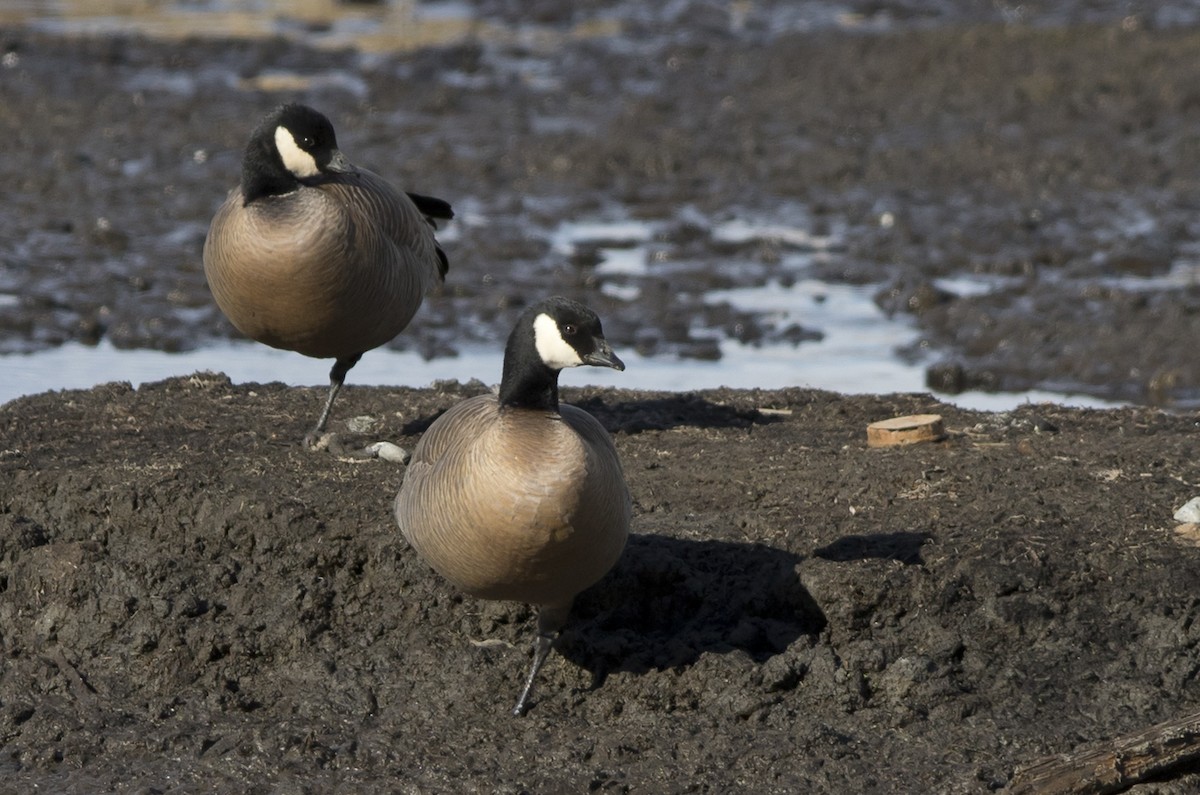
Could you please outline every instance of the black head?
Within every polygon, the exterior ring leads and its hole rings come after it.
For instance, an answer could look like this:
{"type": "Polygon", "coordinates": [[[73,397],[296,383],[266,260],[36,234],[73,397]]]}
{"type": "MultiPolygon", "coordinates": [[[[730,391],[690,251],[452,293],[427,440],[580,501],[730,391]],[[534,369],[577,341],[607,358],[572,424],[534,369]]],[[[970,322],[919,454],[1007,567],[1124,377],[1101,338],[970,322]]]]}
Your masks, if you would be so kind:
{"type": "Polygon", "coordinates": [[[556,296],[544,300],[526,309],[518,319],[506,347],[500,397],[502,404],[557,408],[557,376],[563,368],[583,365],[602,366],[624,371],[625,365],[613,352],[603,333],[600,319],[591,309],[574,300],[556,296]]]}
{"type": "Polygon", "coordinates": [[[244,154],[242,186],[244,201],[248,203],[261,196],[290,192],[306,182],[318,179],[324,174],[348,170],[348,163],[338,149],[335,130],[326,116],[303,104],[289,103],[280,106],[267,115],[252,134],[244,154]]]}

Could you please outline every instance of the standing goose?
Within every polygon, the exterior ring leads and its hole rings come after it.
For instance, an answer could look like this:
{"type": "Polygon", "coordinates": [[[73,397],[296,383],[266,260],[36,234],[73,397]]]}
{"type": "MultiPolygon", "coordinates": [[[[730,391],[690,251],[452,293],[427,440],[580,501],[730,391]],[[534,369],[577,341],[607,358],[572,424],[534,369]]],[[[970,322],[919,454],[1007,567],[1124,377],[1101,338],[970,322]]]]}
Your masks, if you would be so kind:
{"type": "Polygon", "coordinates": [[[615,564],[625,545],[631,518],[631,500],[614,444],[604,427],[586,411],[558,402],[558,379],[561,368],[588,365],[625,369],[603,336],[600,319],[584,304],[556,296],[532,306],[521,315],[506,344],[500,393],[477,396],[455,405],[432,424],[417,444],[393,508],[402,532],[423,559],[458,588],[478,598],[527,602],[537,607],[538,619],[533,663],[513,712],[523,715],[533,683],[578,594],[601,579],[615,564]]]}
{"type": "Polygon", "coordinates": [[[353,166],[338,149],[333,126],[324,115],[302,104],[284,104],[270,113],[253,132],[243,155],[241,186],[232,190],[213,218],[203,251],[205,274],[218,306],[241,333],[267,345],[318,358],[334,358],[328,396],[318,422],[305,440],[311,448],[325,431],[333,402],[347,374],[365,352],[387,343],[408,325],[429,289],[443,280],[449,262],[434,237],[435,220],[454,217],[448,202],[399,191],[374,173],[353,166]]]}

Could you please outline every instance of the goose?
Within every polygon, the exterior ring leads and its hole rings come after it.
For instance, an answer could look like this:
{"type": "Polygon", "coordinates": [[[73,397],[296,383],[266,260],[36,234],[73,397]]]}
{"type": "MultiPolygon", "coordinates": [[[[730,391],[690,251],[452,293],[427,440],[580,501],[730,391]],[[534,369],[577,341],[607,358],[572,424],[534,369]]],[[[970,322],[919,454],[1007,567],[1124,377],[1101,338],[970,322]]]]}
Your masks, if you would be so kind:
{"type": "Polygon", "coordinates": [[[466,399],[449,409],[428,428],[416,446],[394,504],[394,514],[404,536],[425,562],[463,592],[477,598],[526,602],[537,607],[537,627],[532,664],[512,714],[525,715],[534,680],[550,652],[577,595],[601,579],[615,565],[625,545],[631,520],[631,499],[614,443],[600,422],[578,407],[558,403],[558,376],[563,368],[588,365],[625,369],[603,335],[600,319],[584,304],[562,297],[551,297],[522,312],[506,344],[500,391],[466,399]]]}
{"type": "Polygon", "coordinates": [[[263,344],[317,358],[333,358],[328,395],[317,423],[305,438],[306,448],[319,448],[335,400],[348,372],[366,352],[387,343],[409,324],[429,290],[444,279],[449,261],[434,237],[435,221],[453,218],[452,206],[440,199],[399,191],[376,174],[351,164],[338,148],[334,128],[327,117],[305,104],[287,103],[272,110],[253,131],[244,152],[240,185],[231,190],[212,220],[203,251],[204,272],[218,307],[242,334],[263,344]]]}

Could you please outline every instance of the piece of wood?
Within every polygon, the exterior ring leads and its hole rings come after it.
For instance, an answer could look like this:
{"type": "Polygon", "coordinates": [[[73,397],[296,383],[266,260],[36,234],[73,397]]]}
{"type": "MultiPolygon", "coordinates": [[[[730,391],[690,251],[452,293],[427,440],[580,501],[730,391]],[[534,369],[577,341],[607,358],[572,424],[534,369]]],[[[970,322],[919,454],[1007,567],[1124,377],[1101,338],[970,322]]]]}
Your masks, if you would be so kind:
{"type": "Polygon", "coordinates": [[[870,424],[867,428],[868,447],[880,447],[911,444],[923,442],[937,441],[945,437],[942,416],[934,414],[923,414],[898,417],[870,424]]]}
{"type": "Polygon", "coordinates": [[[1200,762],[1200,711],[1131,734],[1116,738],[1103,744],[1072,753],[1047,757],[1017,770],[1008,789],[1008,795],[1102,795],[1123,791],[1152,777],[1161,776],[1174,768],[1187,764],[1200,762]]]}
{"type": "Polygon", "coordinates": [[[1174,529],[1177,540],[1183,543],[1200,546],[1200,523],[1186,523],[1178,525],[1174,529]]]}

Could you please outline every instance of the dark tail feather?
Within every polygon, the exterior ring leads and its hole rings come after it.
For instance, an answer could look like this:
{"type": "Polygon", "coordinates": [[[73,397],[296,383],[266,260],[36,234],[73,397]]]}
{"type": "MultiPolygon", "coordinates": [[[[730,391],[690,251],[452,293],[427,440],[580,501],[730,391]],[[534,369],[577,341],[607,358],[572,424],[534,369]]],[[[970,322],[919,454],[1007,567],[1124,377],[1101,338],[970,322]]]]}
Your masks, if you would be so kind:
{"type": "Polygon", "coordinates": [[[438,269],[440,277],[443,281],[449,269],[449,263],[446,255],[442,248],[438,244],[435,248],[439,261],[438,269]]]}
{"type": "MultiPolygon", "coordinates": [[[[444,200],[415,193],[406,193],[420,213],[424,216],[429,224],[436,230],[437,226],[435,219],[448,220],[453,218],[454,214],[450,204],[444,200]]],[[[435,244],[436,253],[439,260],[439,275],[443,280],[449,269],[448,257],[440,246],[435,244]]]]}
{"type": "Polygon", "coordinates": [[[434,219],[449,220],[455,217],[451,205],[446,201],[436,198],[414,193],[407,193],[409,197],[421,213],[429,219],[432,225],[434,219]]]}

